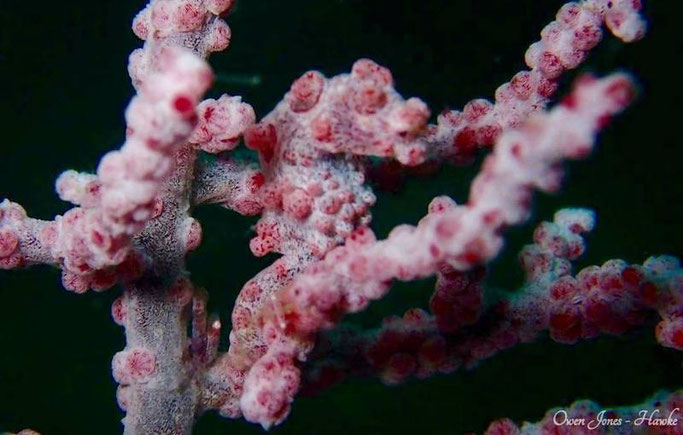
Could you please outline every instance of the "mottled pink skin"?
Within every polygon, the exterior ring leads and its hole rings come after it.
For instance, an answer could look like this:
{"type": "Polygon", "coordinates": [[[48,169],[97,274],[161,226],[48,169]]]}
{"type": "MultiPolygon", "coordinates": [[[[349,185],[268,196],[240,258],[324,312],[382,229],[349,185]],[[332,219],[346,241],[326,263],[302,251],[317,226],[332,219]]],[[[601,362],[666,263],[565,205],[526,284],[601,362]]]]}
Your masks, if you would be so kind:
{"type": "MultiPolygon", "coordinates": [[[[532,119],[519,129],[506,131],[498,140],[494,152],[485,162],[481,172],[473,182],[469,202],[462,207],[440,200],[431,207],[432,211],[415,227],[405,225],[395,228],[386,240],[376,242],[368,229],[368,236],[331,250],[322,261],[312,264],[289,285],[268,300],[255,322],[261,326],[261,335],[274,345],[284,342],[293,349],[290,354],[302,358],[310,351],[312,339],[317,331],[333,326],[343,314],[364,309],[371,300],[379,299],[385,294],[392,279],[409,280],[434,274],[445,261],[457,270],[467,270],[494,257],[502,247],[501,228],[523,221],[528,213],[532,188],[554,191],[558,189],[561,172],[557,165],[564,160],[585,157],[591,150],[594,137],[606,118],[622,110],[632,97],[633,87],[628,78],[618,74],[603,79],[583,78],[564,104],[545,114],[532,119]]],[[[280,420],[280,415],[270,414],[254,401],[242,402],[245,416],[266,426],[280,420]]],[[[415,366],[404,357],[396,357],[394,376],[410,372],[415,366]]],[[[495,349],[477,349],[477,354],[489,356],[495,349]]],[[[249,373],[244,386],[257,385],[249,373]]],[[[294,398],[277,395],[283,399],[282,408],[294,398]]],[[[252,394],[246,387],[245,394],[252,394]]]]}
{"type": "Polygon", "coordinates": [[[327,79],[314,70],[297,79],[281,104],[245,134],[246,145],[259,152],[265,182],[260,194],[265,210],[256,228],[257,234],[250,244],[253,253],[259,257],[271,251],[288,254],[310,251],[318,258],[340,243],[358,226],[366,225],[370,219],[369,210],[376,198],[365,184],[365,160],[358,157],[371,155],[398,158],[403,164],[412,165],[423,162],[426,146],[417,136],[424,130],[429,112],[424,103],[416,99],[404,101],[393,88],[390,71],[364,58],[355,63],[351,73],[327,79]]]}
{"type": "Polygon", "coordinates": [[[240,359],[245,361],[244,365],[248,367],[261,357],[267,349],[267,343],[257,319],[258,314],[266,303],[270,295],[275,291],[289,284],[295,275],[301,272],[302,265],[311,262],[299,259],[288,256],[281,258],[247,282],[240,292],[235,302],[235,307],[232,313],[232,323],[233,329],[230,335],[230,353],[240,359]]]}
{"type": "Polygon", "coordinates": [[[496,90],[494,103],[484,99],[476,99],[467,103],[462,111],[447,110],[440,114],[436,125],[430,125],[428,138],[432,153],[436,159],[446,159],[461,163],[469,163],[479,148],[491,146],[504,129],[517,126],[531,115],[544,109],[557,88],[557,80],[564,71],[576,68],[602,38],[601,26],[606,25],[615,36],[626,42],[632,42],[644,37],[646,23],[639,13],[641,6],[639,1],[625,0],[585,0],[565,4],[557,13],[556,20],[547,25],[541,32],[541,39],[530,46],[525,55],[525,61],[530,70],[517,73],[510,81],[502,85],[496,90]]]}
{"type": "MultiPolygon", "coordinates": [[[[365,186],[365,161],[357,157],[368,155],[391,157],[408,166],[420,164],[433,155],[457,159],[462,152],[455,140],[463,126],[474,128],[475,139],[482,143],[492,143],[504,128],[517,125],[532,113],[542,108],[555,89],[555,81],[564,68],[575,67],[582,57],[552,71],[548,58],[537,67],[530,56],[529,64],[535,71],[516,75],[507,96],[500,93],[505,102],[494,106],[484,100],[475,100],[467,105],[462,115],[463,125],[453,117],[461,116],[453,112],[445,117],[451,124],[445,128],[427,127],[428,108],[418,99],[404,100],[393,90],[391,72],[365,58],[354,65],[351,74],[327,79],[316,71],[306,73],[296,80],[282,102],[266,117],[245,133],[245,145],[259,152],[264,179],[259,195],[264,210],[256,228],[257,235],[250,242],[251,251],[259,257],[274,252],[305,259],[305,263],[316,261],[362,229],[370,220],[368,209],[374,202],[374,196],[365,186]]],[[[269,337],[277,337],[280,329],[300,328],[303,334],[311,334],[322,325],[332,325],[343,312],[363,309],[371,299],[379,298],[386,290],[384,282],[393,278],[408,279],[433,273],[438,259],[445,259],[447,248],[429,242],[427,259],[402,261],[397,267],[390,259],[380,259],[373,268],[366,264],[371,252],[346,260],[348,250],[341,248],[328,261],[342,260],[351,275],[361,282],[360,292],[323,294],[314,292],[309,298],[318,298],[319,313],[310,318],[294,310],[287,326],[260,324],[276,309],[260,306],[285,284],[277,279],[258,279],[247,284],[241,292],[258,295],[255,305],[238,298],[233,315],[235,330],[230,341],[237,354],[262,355],[269,337]],[[387,275],[368,284],[365,277],[375,273],[387,275]],[[412,270],[416,265],[430,265],[424,270],[412,270]]],[[[465,268],[495,256],[502,241],[491,231],[463,244],[463,252],[452,260],[465,268]]],[[[562,55],[575,49],[572,45],[580,44],[583,53],[596,44],[600,38],[588,43],[585,35],[573,36],[581,21],[566,21],[561,26],[566,38],[560,45],[554,40],[546,45],[547,51],[562,55]]],[[[503,215],[504,204],[482,212],[480,218],[485,227],[493,229],[523,218],[503,215]]],[[[448,222],[463,210],[462,206],[432,226],[436,238],[452,238],[453,224],[448,222]]],[[[465,313],[465,323],[476,320],[477,309],[451,307],[439,318],[443,325],[465,313]]],[[[559,171],[552,167],[538,182],[540,188],[555,190],[559,171]]],[[[594,5],[584,15],[594,18],[597,33],[605,12],[594,12],[594,5]]],[[[527,209],[527,198],[512,192],[511,199],[520,204],[508,209],[527,209]]],[[[312,274],[325,275],[326,266],[313,264],[310,269],[312,274]]],[[[408,226],[391,233],[398,239],[412,232],[408,226]]],[[[304,349],[312,346],[309,340],[303,338],[297,347],[304,349]]],[[[319,285],[336,287],[338,277],[319,285]]],[[[302,299],[310,296],[306,287],[300,291],[302,299]]],[[[570,152],[575,159],[584,151],[580,149],[570,152]]],[[[410,363],[400,358],[396,364],[409,367],[410,363]]],[[[476,299],[478,292],[472,289],[470,298],[476,299]]],[[[404,244],[399,250],[412,248],[404,244]]]]}
{"type": "MultiPolygon", "coordinates": [[[[289,404],[298,390],[300,379],[300,371],[296,365],[293,349],[286,345],[275,344],[269,347],[268,352],[255,363],[251,368],[244,384],[244,392],[240,400],[240,406],[244,413],[245,418],[251,421],[268,421],[272,424],[279,424],[286,418],[289,412],[289,404]]],[[[268,428],[268,423],[263,427],[268,428]]]]}
{"type": "MultiPolygon", "coordinates": [[[[350,283],[368,284],[372,282],[381,287],[381,283],[396,278],[406,280],[436,273],[441,262],[447,261],[456,269],[468,269],[493,257],[499,251],[502,241],[497,233],[501,227],[524,220],[528,212],[531,187],[552,191],[557,189],[561,174],[556,164],[564,159],[585,156],[591,148],[594,136],[604,118],[620,110],[628,100],[624,97],[633,91],[627,77],[615,75],[602,80],[584,79],[571,96],[577,105],[570,108],[562,106],[545,115],[533,119],[521,129],[509,131],[499,139],[494,152],[485,162],[482,171],[473,183],[469,201],[465,206],[434,206],[429,214],[415,227],[405,225],[395,228],[385,241],[374,242],[370,237],[363,243],[351,243],[332,251],[303,277],[302,281],[312,280],[305,288],[309,290],[315,281],[314,277],[321,277],[319,289],[324,289],[330,278],[335,288],[339,285],[331,275],[350,283]],[[562,136],[562,142],[552,139],[562,136]]],[[[349,293],[343,299],[352,307],[357,301],[349,293]]],[[[367,288],[363,292],[373,292],[367,288]]]]}
{"type": "MultiPolygon", "coordinates": [[[[429,113],[424,103],[415,99],[404,101],[393,88],[390,71],[366,59],[355,62],[351,73],[327,79],[315,71],[306,73],[294,83],[285,98],[270,114],[245,133],[245,144],[259,153],[263,177],[258,193],[263,210],[261,218],[256,225],[256,236],[250,242],[251,251],[259,257],[273,251],[284,254],[282,258],[247,283],[238,296],[233,312],[230,354],[248,366],[258,360],[267,348],[270,334],[261,330],[258,319],[268,298],[285,286],[310,263],[317,261],[331,249],[343,243],[356,227],[368,225],[371,217],[368,209],[375,203],[375,196],[365,184],[365,156],[374,155],[397,158],[407,165],[422,162],[425,144],[417,138],[425,128],[429,113]]],[[[243,404],[254,403],[258,401],[244,399],[243,404]]]]}

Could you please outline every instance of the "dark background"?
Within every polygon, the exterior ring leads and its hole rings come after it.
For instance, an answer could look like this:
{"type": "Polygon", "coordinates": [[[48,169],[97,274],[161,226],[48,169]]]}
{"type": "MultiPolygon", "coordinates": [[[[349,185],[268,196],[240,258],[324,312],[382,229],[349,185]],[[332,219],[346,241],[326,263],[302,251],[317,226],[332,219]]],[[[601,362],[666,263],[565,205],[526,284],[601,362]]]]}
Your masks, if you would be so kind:
{"type": "MultiPolygon", "coordinates": [[[[263,117],[302,72],[316,68],[328,75],[348,71],[355,58],[369,57],[391,68],[401,94],[423,98],[436,114],[445,107],[458,108],[473,97],[492,97],[495,88],[523,67],[523,53],[563,1],[343,0],[242,0],[228,21],[233,31],[232,48],[210,59],[219,77],[215,92],[242,95],[263,117]],[[259,75],[259,86],[246,85],[235,78],[259,75]]],[[[57,2],[38,0],[29,2],[0,2],[0,195],[21,203],[33,217],[49,218],[68,209],[54,194],[54,178],[66,168],[92,171],[103,153],[123,142],[123,110],[133,92],[126,72],[127,54],[139,44],[128,28],[142,1],[57,2]]],[[[290,418],[274,433],[424,433],[459,434],[468,431],[482,432],[491,420],[504,416],[519,420],[539,420],[549,407],[566,405],[579,398],[592,398],[607,406],[640,402],[660,388],[683,388],[680,353],[657,346],[651,329],[625,337],[602,338],[570,347],[545,341],[504,352],[472,371],[387,388],[375,379],[353,379],[317,397],[296,399],[290,418]]],[[[522,277],[515,267],[515,254],[528,239],[534,222],[551,217],[553,210],[566,206],[585,206],[597,209],[599,222],[582,265],[599,264],[614,256],[637,263],[654,254],[681,255],[682,190],[681,175],[681,86],[676,63],[681,56],[680,11],[673,1],[644,1],[652,29],[645,40],[628,46],[608,36],[581,69],[603,74],[619,69],[632,71],[642,87],[639,101],[602,134],[597,152],[587,161],[572,164],[567,185],[559,196],[538,196],[532,223],[511,232],[508,245],[495,266],[491,284],[515,289],[522,277]]],[[[0,272],[0,431],[31,427],[45,434],[113,434],[122,431],[109,365],[113,354],[124,346],[122,330],[110,320],[110,304],[120,290],[78,296],[62,290],[57,271],[44,266],[23,271],[0,272]]],[[[204,227],[205,243],[188,261],[195,282],[211,291],[211,307],[227,324],[233,300],[242,284],[274,258],[253,259],[246,246],[254,220],[212,207],[196,211],[204,227]]],[[[433,177],[413,179],[400,194],[380,193],[373,226],[383,237],[395,223],[417,221],[432,196],[446,192],[462,203],[475,168],[448,168],[433,177]]],[[[433,283],[428,281],[402,285],[367,312],[348,320],[371,326],[383,315],[426,304],[433,283]]],[[[198,421],[196,433],[258,433],[261,427],[207,415],[198,421]]]]}

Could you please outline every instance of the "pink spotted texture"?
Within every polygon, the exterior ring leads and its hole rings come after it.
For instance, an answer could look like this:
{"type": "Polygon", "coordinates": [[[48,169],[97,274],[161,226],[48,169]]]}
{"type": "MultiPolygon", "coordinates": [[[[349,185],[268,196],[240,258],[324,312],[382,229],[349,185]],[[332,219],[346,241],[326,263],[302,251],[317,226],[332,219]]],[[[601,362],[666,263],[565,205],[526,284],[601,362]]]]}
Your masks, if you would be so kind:
{"type": "MultiPolygon", "coordinates": [[[[261,119],[240,96],[222,95],[202,100],[214,77],[204,58],[229,46],[232,34],[223,18],[233,9],[233,0],[153,0],[133,19],[133,32],[146,43],[130,55],[128,70],[137,93],[126,110],[126,140],[120,149],[104,155],[94,175],[67,170],[55,181],[58,195],[76,207],[48,222],[29,217],[21,206],[6,199],[0,203],[0,269],[11,269],[46,263],[61,269],[64,288],[78,293],[123,285],[111,308],[112,319],[125,330],[126,346],[112,358],[112,371],[126,434],[190,434],[197,417],[207,411],[260,424],[267,429],[286,420],[296,394],[321,391],[352,375],[374,375],[389,385],[472,367],[512,346],[545,336],[567,345],[606,334],[620,335],[656,321],[655,336],[662,346],[683,351],[683,275],[677,258],[655,255],[636,265],[615,259],[574,272],[573,263],[585,252],[584,234],[594,229],[595,215],[586,209],[561,209],[552,221],[540,224],[519,258],[527,280],[516,292],[486,290],[486,265],[502,251],[505,230],[528,219],[534,191],[556,192],[561,188],[564,161],[586,158],[593,150],[598,132],[636,97],[632,77],[618,72],[602,78],[582,75],[556,107],[546,109],[563,72],[577,67],[603,37],[603,26],[625,43],[643,38],[646,27],[639,0],[585,0],[565,4],[523,56],[529,69],[518,73],[495,91],[495,100],[473,99],[460,111],[444,111],[429,125],[430,110],[424,101],[399,95],[390,70],[369,59],[356,60],[349,73],[329,77],[311,70],[297,78],[280,103],[261,119]],[[241,287],[230,318],[209,313],[208,292],[190,280],[184,257],[209,237],[193,214],[195,208],[213,203],[246,216],[256,216],[249,247],[254,256],[274,259],[241,287]],[[397,173],[436,167],[445,162],[467,163],[488,152],[463,204],[441,195],[432,200],[425,215],[416,225],[398,225],[381,241],[370,228],[375,197],[367,178],[388,168],[397,173]],[[363,310],[386,295],[395,280],[410,281],[435,276],[437,281],[426,310],[416,308],[386,319],[377,329],[362,331],[341,323],[346,315],[363,310]],[[232,329],[221,341],[223,327],[229,320],[232,329]]],[[[564,434],[548,425],[550,412],[541,422],[520,427],[508,419],[493,422],[488,434],[564,434]]],[[[662,393],[641,406],[680,407],[679,393],[662,393]]],[[[573,416],[593,416],[598,407],[591,402],[577,402],[567,411],[573,416]]],[[[614,415],[631,415],[634,408],[618,408],[614,415]]]]}

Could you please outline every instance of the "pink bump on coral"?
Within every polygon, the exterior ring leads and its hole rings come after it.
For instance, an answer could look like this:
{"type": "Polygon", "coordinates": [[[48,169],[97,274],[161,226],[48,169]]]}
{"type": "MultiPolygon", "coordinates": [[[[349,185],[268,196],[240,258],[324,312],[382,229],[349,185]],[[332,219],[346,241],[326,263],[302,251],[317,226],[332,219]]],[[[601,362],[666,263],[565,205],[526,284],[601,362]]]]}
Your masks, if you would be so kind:
{"type": "Polygon", "coordinates": [[[283,208],[286,213],[297,219],[306,219],[310,214],[313,200],[309,194],[300,189],[295,189],[289,192],[288,192],[283,195],[283,208]]]}
{"type": "Polygon", "coordinates": [[[224,95],[218,100],[208,99],[199,104],[198,109],[199,123],[189,141],[208,153],[217,153],[234,149],[244,133],[255,121],[255,115],[252,108],[247,104],[242,103],[240,97],[230,97],[224,95]]]}
{"type": "Polygon", "coordinates": [[[502,419],[492,422],[485,433],[485,435],[518,435],[521,433],[519,428],[512,420],[505,418],[507,419],[502,419]]]}
{"type": "Polygon", "coordinates": [[[96,206],[100,199],[101,184],[96,175],[84,173],[80,173],[70,170],[61,174],[56,181],[56,190],[61,200],[70,202],[75,205],[82,205],[88,207],[96,206]]]}
{"type": "Polygon", "coordinates": [[[126,307],[124,304],[123,298],[119,297],[113,302],[111,311],[112,313],[112,317],[117,324],[123,326],[125,322],[126,312],[126,307]]]}
{"type": "Polygon", "coordinates": [[[216,15],[220,15],[228,12],[235,4],[234,0],[204,0],[204,5],[212,14],[216,15]]]}
{"type": "Polygon", "coordinates": [[[113,360],[113,374],[115,379],[121,384],[136,383],[141,383],[148,382],[153,375],[156,369],[156,358],[149,350],[141,348],[136,348],[123,351],[116,354],[113,360]]]}
{"type": "Polygon", "coordinates": [[[17,236],[10,230],[5,230],[0,233],[0,258],[4,258],[8,257],[12,254],[17,250],[19,244],[19,240],[17,236]]]}
{"type": "Polygon", "coordinates": [[[185,235],[186,251],[192,251],[196,249],[200,246],[202,238],[202,229],[200,223],[196,219],[192,218],[187,218],[185,225],[185,235]]]}
{"type": "Polygon", "coordinates": [[[266,429],[272,424],[279,424],[289,414],[289,406],[298,388],[300,371],[294,364],[287,348],[280,348],[273,346],[266,355],[261,358],[250,370],[244,384],[245,392],[240,399],[240,407],[246,419],[250,421],[261,422],[266,429]]]}
{"type": "Polygon", "coordinates": [[[290,90],[290,107],[293,112],[305,112],[313,108],[318,102],[325,86],[325,78],[318,71],[312,71],[305,74],[293,83],[290,90]]]}

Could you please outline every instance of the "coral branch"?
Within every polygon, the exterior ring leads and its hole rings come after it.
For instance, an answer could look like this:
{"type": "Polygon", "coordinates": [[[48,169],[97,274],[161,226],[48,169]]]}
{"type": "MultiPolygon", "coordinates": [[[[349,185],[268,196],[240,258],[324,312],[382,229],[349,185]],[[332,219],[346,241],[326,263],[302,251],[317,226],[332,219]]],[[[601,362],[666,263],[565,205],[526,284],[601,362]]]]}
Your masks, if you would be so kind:
{"type": "Polygon", "coordinates": [[[212,74],[206,65],[192,55],[177,48],[166,47],[160,52],[158,59],[160,72],[149,75],[149,80],[140,86],[138,96],[132,100],[126,112],[128,127],[127,139],[121,150],[108,153],[101,161],[96,176],[67,171],[57,181],[57,191],[62,198],[81,205],[56,218],[52,223],[27,218],[21,207],[6,201],[2,204],[5,247],[1,253],[5,267],[15,267],[41,262],[58,265],[63,268],[63,282],[66,288],[80,292],[92,287],[101,289],[109,287],[125,275],[133,266],[127,265],[116,269],[128,259],[134,263],[136,257],[130,253],[133,237],[141,231],[149,221],[157,216],[163,206],[157,196],[175,164],[174,154],[193,131],[196,119],[194,108],[199,98],[212,82],[212,74]]]}
{"type": "Polygon", "coordinates": [[[145,47],[133,51],[130,56],[128,69],[132,80],[136,88],[143,82],[148,74],[156,68],[158,52],[166,46],[184,47],[192,51],[200,57],[204,58],[213,52],[221,51],[227,48],[230,42],[231,32],[227,24],[218,16],[228,11],[234,5],[234,0],[151,0],[147,6],[136,16],[133,22],[133,31],[141,39],[146,41],[145,47]]]}
{"type": "Polygon", "coordinates": [[[0,269],[10,269],[37,264],[50,264],[57,265],[57,261],[53,257],[50,247],[51,229],[51,222],[28,218],[24,209],[17,204],[5,199],[0,205],[0,269]]]}
{"type": "Polygon", "coordinates": [[[592,230],[594,217],[590,211],[579,209],[564,209],[556,213],[554,222],[543,222],[534,233],[535,243],[524,248],[520,255],[520,262],[527,275],[527,281],[521,289],[497,295],[497,299],[483,311],[482,271],[458,272],[444,265],[438,275],[437,288],[430,301],[431,315],[419,309],[408,310],[402,317],[387,317],[379,330],[362,332],[347,328],[324,334],[307,364],[306,389],[309,393],[338,382],[350,374],[379,375],[385,383],[394,384],[412,375],[422,378],[438,373],[450,373],[462,366],[469,368],[494,355],[519,343],[531,343],[547,331],[552,339],[560,343],[571,344],[603,334],[620,335],[649,323],[653,312],[657,312],[661,320],[655,331],[658,341],[664,346],[682,350],[683,329],[680,325],[683,309],[683,271],[675,257],[649,257],[642,265],[628,265],[620,260],[611,260],[600,266],[589,266],[573,276],[571,262],[583,253],[585,248],[581,233],[592,230]]]}
{"type": "MultiPolygon", "coordinates": [[[[266,429],[285,420],[301,384],[308,393],[325,388],[352,374],[377,375],[388,385],[471,367],[505,349],[543,337],[568,345],[603,334],[622,334],[657,320],[655,337],[662,346],[683,351],[683,271],[674,256],[649,257],[641,266],[616,259],[572,273],[572,262],[585,251],[583,235],[595,226],[592,211],[565,208],[535,230],[534,241],[519,254],[527,280],[518,292],[484,291],[485,266],[502,251],[504,230],[528,219],[534,191],[556,192],[561,187],[564,161],[584,158],[592,151],[596,134],[634,99],[634,86],[628,75],[616,74],[600,79],[582,76],[570,94],[551,110],[545,110],[563,72],[578,66],[601,39],[603,25],[624,42],[639,40],[646,31],[639,0],[585,0],[565,4],[524,55],[528,67],[496,90],[494,103],[479,98],[466,104],[462,112],[445,111],[429,126],[430,109],[419,98],[404,98],[396,91],[391,71],[366,58],[355,62],[350,73],[327,78],[315,70],[296,79],[282,101],[257,124],[254,110],[238,96],[225,95],[200,101],[214,79],[205,57],[230,45],[231,30],[220,16],[231,10],[234,0],[151,0],[133,21],[133,32],[146,43],[130,55],[128,70],[137,93],[126,110],[126,140],[122,148],[104,155],[94,175],[67,170],[55,181],[58,197],[76,206],[51,222],[29,218],[21,206],[6,200],[0,203],[0,268],[9,269],[45,263],[61,268],[64,287],[77,292],[125,284],[110,310],[114,321],[125,329],[126,345],[111,362],[126,434],[191,434],[195,419],[206,411],[259,423],[266,429]],[[222,322],[209,312],[208,292],[192,284],[185,266],[185,255],[199,247],[204,235],[191,210],[200,204],[218,204],[244,215],[260,215],[249,247],[255,256],[281,255],[242,287],[234,303],[228,352],[219,352],[222,322]],[[467,203],[459,205],[448,196],[435,197],[418,225],[398,225],[381,241],[369,227],[376,198],[365,179],[376,160],[418,173],[446,161],[468,162],[481,147],[494,145],[471,186],[467,203]],[[386,319],[377,330],[360,331],[345,325],[333,330],[347,314],[358,312],[387,294],[394,280],[409,281],[436,275],[436,286],[429,302],[430,312],[416,308],[386,319]],[[235,152],[241,141],[258,155],[258,163],[235,152]]],[[[510,419],[494,422],[487,433],[565,433],[550,424],[550,411],[543,421],[518,428],[510,419]]],[[[661,394],[643,406],[678,412],[680,394],[661,394]]],[[[571,406],[566,417],[599,417],[596,404],[584,401],[571,406]]],[[[633,416],[635,408],[615,410],[615,416],[633,416]]]]}
{"type": "MultiPolygon", "coordinates": [[[[585,157],[592,149],[594,136],[609,117],[623,109],[633,98],[633,86],[626,76],[614,75],[600,80],[589,77],[582,78],[564,103],[547,114],[531,120],[521,128],[507,132],[500,137],[493,153],[485,162],[481,172],[473,182],[468,204],[462,207],[439,198],[430,205],[430,212],[415,228],[405,225],[394,229],[387,240],[375,242],[371,231],[362,228],[343,246],[330,251],[323,261],[314,264],[266,305],[261,314],[262,334],[281,360],[284,352],[293,359],[302,357],[318,329],[331,327],[344,313],[359,311],[386,293],[390,281],[394,279],[408,280],[432,275],[445,260],[458,270],[465,270],[489,260],[498,253],[502,245],[500,230],[527,218],[533,188],[554,191],[558,189],[562,171],[558,165],[565,159],[585,157]]],[[[281,420],[294,395],[282,394],[280,378],[269,384],[262,384],[251,372],[246,376],[244,397],[258,397],[268,391],[277,398],[277,406],[270,402],[242,401],[242,409],[246,418],[266,426],[281,420]],[[257,392],[249,391],[250,387],[259,388],[257,392]]]]}
{"type": "Polygon", "coordinates": [[[564,71],[576,68],[587,56],[588,52],[598,44],[602,37],[601,26],[606,25],[614,35],[625,42],[632,42],[644,37],[646,24],[639,12],[641,6],[640,1],[624,0],[584,0],[565,4],[557,13],[556,19],[541,30],[541,39],[530,46],[525,55],[525,61],[530,70],[517,73],[510,81],[500,86],[495,93],[495,103],[481,98],[467,102],[462,111],[447,110],[440,114],[436,125],[430,125],[429,143],[431,152],[436,160],[447,159],[460,163],[469,162],[478,148],[492,145],[504,129],[520,125],[531,115],[544,109],[557,88],[557,82],[564,71]]]}
{"type": "MultiPolygon", "coordinates": [[[[116,301],[112,310],[115,320],[126,329],[126,348],[115,356],[112,364],[114,376],[120,386],[117,395],[120,407],[128,412],[124,420],[126,434],[159,433],[190,433],[196,415],[203,405],[200,386],[203,372],[216,355],[220,322],[206,322],[203,298],[184,277],[184,255],[200,244],[202,235],[199,223],[188,214],[193,190],[192,183],[197,155],[196,147],[217,150],[212,144],[215,140],[220,144],[222,137],[192,135],[196,122],[202,130],[216,123],[226,128],[232,126],[239,130],[241,124],[253,122],[249,106],[241,105],[238,99],[221,98],[218,113],[236,115],[211,118],[205,115],[215,102],[208,100],[198,107],[199,99],[211,83],[212,74],[204,62],[193,56],[194,61],[203,66],[201,71],[187,70],[177,77],[156,77],[157,71],[163,71],[164,53],[188,49],[202,57],[213,51],[224,49],[229,43],[229,28],[217,15],[230,7],[232,2],[206,1],[153,0],[136,18],[133,28],[137,35],[146,40],[145,47],[130,54],[129,72],[137,89],[146,89],[153,82],[158,86],[168,79],[175,83],[193,83],[192,93],[185,98],[172,100],[175,108],[194,123],[179,140],[180,144],[170,155],[169,175],[157,195],[155,219],[148,222],[135,241],[150,259],[142,277],[126,287],[123,297],[116,301]],[[192,318],[193,338],[187,339],[188,317],[192,318]],[[203,117],[199,120],[198,109],[203,117]]],[[[144,156],[137,164],[149,164],[151,156],[144,156]]],[[[156,91],[165,99],[169,95],[161,88],[156,91]]],[[[158,114],[152,112],[146,115],[153,121],[158,114]]],[[[121,167],[115,167],[112,173],[121,175],[121,167]]]]}
{"type": "Polygon", "coordinates": [[[194,205],[216,203],[244,215],[252,215],[259,214],[263,209],[258,192],[264,181],[264,177],[257,165],[220,157],[214,160],[199,160],[194,186],[193,201],[194,205]]]}

